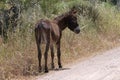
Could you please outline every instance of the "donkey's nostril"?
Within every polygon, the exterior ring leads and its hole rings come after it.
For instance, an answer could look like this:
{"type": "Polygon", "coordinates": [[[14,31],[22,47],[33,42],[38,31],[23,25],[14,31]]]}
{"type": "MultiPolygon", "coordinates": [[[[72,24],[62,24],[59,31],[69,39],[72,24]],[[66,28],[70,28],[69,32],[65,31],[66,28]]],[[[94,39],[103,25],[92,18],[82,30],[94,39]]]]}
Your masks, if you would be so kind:
{"type": "Polygon", "coordinates": [[[78,27],[74,29],[74,31],[77,35],[80,31],[79,27],[78,27]]]}
{"type": "Polygon", "coordinates": [[[77,35],[80,31],[80,29],[78,29],[74,31],[76,32],[74,33],[77,33],[77,35]]]}

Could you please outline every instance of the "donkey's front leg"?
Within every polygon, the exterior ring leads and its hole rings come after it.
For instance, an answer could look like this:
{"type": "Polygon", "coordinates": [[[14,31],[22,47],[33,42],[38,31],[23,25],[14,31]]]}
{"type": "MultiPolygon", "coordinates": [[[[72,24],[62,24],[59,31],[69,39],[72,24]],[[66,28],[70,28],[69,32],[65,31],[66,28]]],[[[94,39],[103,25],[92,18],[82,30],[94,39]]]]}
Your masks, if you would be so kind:
{"type": "Polygon", "coordinates": [[[62,68],[61,61],[61,57],[60,44],[60,40],[57,44],[57,52],[58,62],[59,68],[62,68]]]}
{"type": "Polygon", "coordinates": [[[48,72],[47,61],[48,56],[49,46],[50,43],[49,42],[46,44],[46,48],[44,56],[45,60],[45,73],[47,73],[48,72]]]}

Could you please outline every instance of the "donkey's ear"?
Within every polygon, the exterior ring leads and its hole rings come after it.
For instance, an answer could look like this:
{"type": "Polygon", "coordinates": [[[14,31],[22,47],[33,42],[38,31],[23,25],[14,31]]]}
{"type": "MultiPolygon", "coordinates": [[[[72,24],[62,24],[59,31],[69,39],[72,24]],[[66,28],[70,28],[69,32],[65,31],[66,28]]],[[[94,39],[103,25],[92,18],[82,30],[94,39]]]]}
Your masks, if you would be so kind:
{"type": "Polygon", "coordinates": [[[70,11],[70,13],[75,14],[77,13],[77,10],[75,6],[73,6],[70,11]]]}

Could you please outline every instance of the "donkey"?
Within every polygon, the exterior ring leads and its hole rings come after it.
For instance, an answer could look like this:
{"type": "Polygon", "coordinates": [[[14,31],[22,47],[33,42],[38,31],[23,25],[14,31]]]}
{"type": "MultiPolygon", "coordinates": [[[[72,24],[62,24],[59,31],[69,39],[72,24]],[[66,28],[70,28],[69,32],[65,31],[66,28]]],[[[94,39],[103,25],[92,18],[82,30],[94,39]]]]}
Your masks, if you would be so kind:
{"type": "Polygon", "coordinates": [[[44,54],[45,64],[45,69],[44,67],[45,71],[43,72],[47,73],[48,71],[47,62],[49,47],[51,50],[51,60],[52,58],[51,65],[51,66],[53,70],[55,66],[54,65],[54,51],[53,44],[55,43],[57,47],[57,52],[58,64],[59,68],[62,68],[61,61],[61,54],[60,45],[62,33],[63,30],[68,27],[69,29],[77,34],[81,31],[80,30],[77,20],[77,14],[76,16],[77,10],[74,8],[73,7],[70,11],[63,14],[57,17],[52,20],[48,20],[44,19],[39,20],[37,24],[35,26],[35,35],[37,47],[38,52],[39,68],[39,72],[43,71],[42,70],[41,63],[41,59],[42,57],[40,45],[42,44],[42,42],[46,43],[46,46],[44,54]]]}

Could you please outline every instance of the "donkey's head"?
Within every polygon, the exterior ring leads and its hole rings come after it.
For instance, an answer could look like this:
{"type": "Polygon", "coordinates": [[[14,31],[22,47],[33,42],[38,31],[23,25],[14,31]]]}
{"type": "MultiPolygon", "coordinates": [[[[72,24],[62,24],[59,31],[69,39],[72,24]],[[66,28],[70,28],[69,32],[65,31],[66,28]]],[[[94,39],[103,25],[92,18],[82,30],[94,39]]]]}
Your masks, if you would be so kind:
{"type": "Polygon", "coordinates": [[[77,11],[74,6],[69,12],[69,14],[66,19],[68,20],[66,20],[68,28],[77,34],[80,32],[79,23],[78,25],[77,18],[77,14],[76,16],[77,11]]]}

